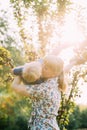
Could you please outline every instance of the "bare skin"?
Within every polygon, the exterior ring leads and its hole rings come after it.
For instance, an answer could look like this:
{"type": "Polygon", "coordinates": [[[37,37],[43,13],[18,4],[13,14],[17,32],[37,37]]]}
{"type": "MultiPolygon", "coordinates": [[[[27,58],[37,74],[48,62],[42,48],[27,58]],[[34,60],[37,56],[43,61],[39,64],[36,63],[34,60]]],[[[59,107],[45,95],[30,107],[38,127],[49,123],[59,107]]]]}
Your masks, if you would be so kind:
{"type": "MultiPolygon", "coordinates": [[[[60,90],[63,90],[64,91],[66,87],[64,83],[64,79],[63,66],[63,62],[60,60],[58,60],[58,64],[59,63],[61,64],[57,66],[54,65],[51,67],[49,65],[45,64],[44,65],[45,61],[42,65],[42,72],[41,77],[45,79],[54,78],[54,77],[58,77],[59,80],[57,81],[61,83],[59,83],[60,88],[59,86],[60,90]],[[56,68],[59,67],[57,68],[59,69],[55,69],[56,66],[56,68]],[[55,66],[54,69],[53,66],[55,66]]],[[[12,82],[12,87],[15,92],[18,93],[23,96],[28,96],[29,98],[29,91],[28,93],[25,83],[24,85],[20,76],[16,76],[14,79],[13,84],[12,82]]],[[[55,59],[54,63],[57,63],[55,62],[56,60],[57,59],[55,59]]],[[[52,59],[51,63],[53,61],[52,59]]]]}
{"type": "Polygon", "coordinates": [[[22,96],[26,96],[29,97],[29,94],[26,89],[26,85],[21,82],[21,80],[20,76],[16,76],[13,81],[12,86],[13,90],[18,93],[22,96]]]}

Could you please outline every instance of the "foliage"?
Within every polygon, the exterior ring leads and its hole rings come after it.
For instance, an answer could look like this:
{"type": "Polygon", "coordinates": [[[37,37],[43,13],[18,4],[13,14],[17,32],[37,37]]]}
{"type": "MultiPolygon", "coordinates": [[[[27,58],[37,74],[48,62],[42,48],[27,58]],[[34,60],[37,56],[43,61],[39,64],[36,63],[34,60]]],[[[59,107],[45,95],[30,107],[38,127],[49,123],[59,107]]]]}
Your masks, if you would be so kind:
{"type": "Polygon", "coordinates": [[[80,98],[81,94],[81,93],[78,86],[80,85],[79,82],[80,80],[84,81],[80,83],[82,84],[84,82],[86,82],[87,77],[86,79],[87,68],[87,64],[83,64],[85,65],[80,65],[76,67],[74,67],[71,71],[69,75],[69,81],[70,89],[69,96],[66,95],[68,94],[62,95],[62,99],[60,108],[58,118],[58,122],[60,126],[61,130],[65,129],[66,126],[68,126],[70,120],[69,117],[72,113],[73,112],[76,105],[75,102],[75,98],[78,97],[80,98]]]}
{"type": "Polygon", "coordinates": [[[48,7],[49,9],[49,4],[48,0],[42,0],[44,1],[36,0],[35,1],[29,0],[23,0],[26,7],[30,7],[28,6],[32,5],[34,9],[37,13],[40,17],[41,16],[47,13],[48,7]]]}
{"type": "MultiPolygon", "coordinates": [[[[0,46],[6,47],[10,46],[14,46],[17,45],[17,49],[19,47],[18,43],[21,43],[19,39],[20,39],[20,36],[18,34],[18,30],[13,28],[12,25],[14,25],[14,23],[16,27],[16,24],[16,23],[14,19],[12,19],[12,11],[10,7],[10,11],[7,11],[0,8],[0,16],[1,14],[0,19],[0,46]],[[13,23],[11,26],[10,22],[10,21],[8,17],[8,13],[10,16],[10,18],[13,23]]],[[[21,45],[20,48],[21,50],[21,45]]]]}
{"type": "Polygon", "coordinates": [[[10,52],[4,48],[2,47],[0,47],[0,65],[4,65],[5,63],[5,65],[10,63],[11,59],[10,52]]]}
{"type": "Polygon", "coordinates": [[[12,129],[16,130],[14,129],[21,130],[19,129],[27,130],[27,126],[28,120],[30,114],[31,108],[31,106],[28,100],[29,99],[21,98],[17,95],[11,91],[11,93],[8,93],[7,95],[7,93],[1,97],[0,98],[0,122],[3,122],[1,123],[0,124],[0,130],[14,130],[12,129]],[[21,129],[21,125],[23,126],[21,129]]]}
{"type": "MultiPolygon", "coordinates": [[[[50,10],[51,4],[55,4],[56,3],[51,3],[54,2],[50,0],[49,2],[46,0],[41,1],[39,0],[31,1],[33,0],[10,0],[12,4],[15,18],[17,22],[19,31],[19,35],[23,45],[23,50],[20,52],[17,48],[15,40],[9,35],[7,35],[8,26],[6,20],[2,18],[0,18],[0,35],[1,33],[3,37],[5,35],[4,40],[0,39],[0,45],[4,46],[5,48],[0,47],[0,82],[0,93],[1,91],[0,98],[0,122],[2,122],[0,127],[6,130],[6,126],[8,130],[18,130],[22,129],[21,126],[23,122],[25,128],[22,130],[26,129],[27,122],[27,118],[28,118],[30,113],[31,107],[30,102],[28,105],[28,99],[22,98],[22,99],[17,95],[13,92],[10,90],[11,82],[12,78],[9,78],[12,76],[10,71],[13,66],[18,66],[16,65],[22,64],[26,61],[30,61],[35,59],[38,57],[34,47],[32,43],[32,39],[35,39],[34,35],[30,35],[25,32],[27,32],[25,28],[24,24],[28,16],[29,15],[33,16],[34,14],[37,21],[37,25],[34,20],[33,22],[32,20],[33,24],[30,28],[34,27],[37,32],[36,26],[38,25],[38,37],[37,43],[40,43],[40,48],[41,48],[39,56],[41,57],[40,53],[43,53],[42,56],[46,54],[46,47],[48,42],[49,44],[49,37],[51,37],[53,32],[52,28],[56,27],[53,24],[54,17],[56,21],[55,23],[59,23],[58,22],[62,23],[61,16],[64,18],[65,13],[67,10],[67,5],[70,5],[69,0],[58,0],[56,4],[58,6],[57,10],[55,11],[50,10]],[[32,13],[28,14],[30,8],[32,8],[32,13]],[[14,42],[14,48],[12,45],[14,42]],[[23,51],[24,52],[26,53],[24,55],[23,51]],[[57,13],[55,12],[58,11],[57,13]]],[[[69,84],[71,89],[68,98],[66,94],[62,95],[61,107],[60,108],[58,118],[58,122],[61,129],[62,130],[68,129],[68,125],[74,117],[71,115],[74,110],[75,105],[74,101],[77,96],[81,96],[79,94],[78,83],[79,79],[83,78],[86,82],[87,81],[86,72],[87,74],[86,67],[87,69],[86,64],[83,66],[77,67],[70,72],[69,76],[71,79],[69,84]]],[[[81,48],[77,48],[75,57],[80,57],[80,59],[77,58],[79,63],[80,60],[81,62],[82,63],[87,60],[86,52],[87,52],[86,48],[81,50],[81,48]]],[[[79,127],[75,124],[75,128],[79,127]]],[[[78,109],[77,112],[79,113],[78,109]]],[[[32,32],[33,32],[33,30],[32,28],[32,32]]],[[[85,113],[81,114],[84,115],[84,114],[85,113]]],[[[54,41],[53,44],[55,43],[54,41]]],[[[83,117],[81,120],[82,121],[83,117]]]]}
{"type": "Polygon", "coordinates": [[[80,128],[81,120],[80,122],[81,117],[81,113],[79,107],[80,106],[76,106],[74,109],[74,110],[70,116],[69,117],[69,123],[67,127],[66,125],[67,130],[71,130],[80,128]]]}
{"type": "Polygon", "coordinates": [[[74,61],[76,65],[80,65],[85,63],[87,60],[87,39],[86,39],[76,47],[74,47],[74,53],[75,53],[72,59],[71,60],[72,64],[74,61]]]}
{"type": "MultiPolygon", "coordinates": [[[[86,41],[82,43],[78,46],[78,47],[74,49],[75,54],[74,59],[73,57],[71,61],[73,64],[73,62],[78,66],[72,67],[74,68],[70,71],[69,76],[69,84],[71,88],[68,98],[67,99],[67,95],[62,95],[62,99],[61,106],[59,111],[59,115],[58,120],[61,130],[66,129],[69,127],[68,125],[72,119],[73,117],[73,115],[71,115],[74,110],[75,106],[75,98],[78,96],[80,99],[81,93],[78,86],[81,85],[83,85],[84,82],[87,82],[87,62],[86,64],[87,58],[87,41],[86,41]]],[[[76,126],[76,124],[74,125],[74,129],[76,127],[77,129],[77,127],[79,128],[80,126],[78,122],[76,126]]],[[[75,122],[74,119],[72,123],[76,123],[75,122]]],[[[83,128],[85,128],[84,126],[86,125],[84,123],[83,128]]],[[[79,121],[80,123],[80,118],[79,121]]],[[[72,129],[73,130],[73,126],[72,129]]]]}
{"type": "Polygon", "coordinates": [[[58,12],[59,16],[60,16],[64,15],[67,10],[67,8],[73,3],[69,0],[57,0],[58,12]]]}
{"type": "MultiPolygon", "coordinates": [[[[17,66],[25,63],[25,58],[23,52],[22,50],[21,52],[21,45],[19,49],[19,44],[17,47],[16,44],[16,39],[14,39],[11,35],[8,35],[9,25],[8,27],[7,17],[4,18],[6,19],[2,18],[1,17],[0,26],[0,35],[1,33],[0,42],[0,75],[0,130],[4,130],[6,129],[10,130],[15,129],[17,130],[22,129],[20,125],[21,125],[21,122],[24,125],[23,130],[24,130],[24,126],[26,130],[27,128],[27,117],[29,117],[29,113],[31,106],[23,96],[22,100],[17,94],[13,92],[11,88],[11,84],[13,79],[13,75],[11,73],[11,69],[15,66],[17,66]],[[22,103],[23,105],[23,109],[21,109],[22,103]],[[26,106],[27,103],[27,108],[26,106]],[[17,107],[18,105],[18,109],[17,107]]],[[[17,34],[14,31],[15,35],[17,34]]],[[[4,15],[5,16],[6,12],[4,15]]],[[[13,33],[12,31],[11,33],[13,33]]]]}
{"type": "MultiPolygon", "coordinates": [[[[15,56],[17,53],[17,49],[15,48],[9,48],[10,52],[5,48],[1,47],[0,48],[0,57],[2,60],[2,62],[0,62],[0,123],[1,121],[0,126],[0,130],[8,130],[6,129],[10,130],[15,129],[20,130],[21,128],[21,123],[23,123],[23,129],[27,130],[27,121],[29,117],[30,113],[29,113],[31,110],[31,106],[28,100],[29,99],[27,99],[23,97],[22,98],[17,95],[17,94],[12,91],[11,86],[12,81],[13,77],[12,73],[11,75],[11,70],[15,65],[16,62],[16,65],[18,65],[17,61],[19,62],[19,59],[18,59],[20,55],[17,55],[17,60],[16,61],[14,59],[16,58],[15,56]],[[12,59],[11,55],[12,51],[14,55],[13,59],[14,62],[12,62],[12,60],[10,59],[12,59]],[[14,53],[13,51],[14,49],[14,53]]],[[[19,51],[18,54],[20,54],[19,51]]]]}
{"type": "MultiPolygon", "coordinates": [[[[29,47],[29,44],[31,44],[33,45],[33,38],[30,33],[27,36],[26,30],[24,26],[25,21],[26,23],[27,17],[30,17],[29,15],[31,15],[31,18],[28,20],[32,19],[32,15],[35,16],[34,19],[36,18],[36,20],[37,21],[32,20],[32,22],[34,21],[35,25],[31,26],[32,29],[37,27],[38,30],[35,30],[37,34],[38,41],[35,41],[39,44],[40,44],[38,51],[37,53],[36,51],[36,55],[39,55],[39,58],[41,55],[41,57],[45,55],[46,53],[46,49],[47,45],[49,42],[49,38],[52,36],[53,28],[55,28],[55,25],[52,24],[52,20],[54,23],[54,18],[57,23],[61,23],[62,19],[63,21],[63,17],[61,18],[60,16],[62,13],[64,17],[66,10],[69,10],[65,7],[68,5],[69,5],[70,0],[66,0],[62,1],[63,0],[58,1],[54,1],[54,2],[50,0],[51,1],[45,0],[42,1],[38,0],[33,0],[35,1],[29,0],[22,0],[18,1],[14,0],[10,0],[12,4],[14,9],[14,13],[15,19],[16,19],[20,30],[20,34],[23,45],[24,43],[25,53],[31,51],[35,53],[35,50],[33,46],[33,50],[29,47]],[[57,9],[53,11],[51,8],[52,5],[57,6],[58,6],[58,9],[57,9]],[[30,12],[28,11],[30,10],[30,12]],[[31,12],[31,14],[29,13],[31,12]],[[32,10],[32,13],[31,11],[32,10]],[[62,11],[59,11],[60,10],[62,11]]],[[[32,31],[34,31],[33,29],[32,31]]],[[[29,59],[28,57],[27,59],[29,59]]]]}
{"type": "Polygon", "coordinates": [[[60,108],[58,118],[58,122],[61,129],[62,130],[66,129],[65,126],[67,126],[69,123],[69,115],[73,112],[75,105],[74,101],[76,97],[77,95],[78,97],[78,93],[77,82],[78,82],[77,77],[78,74],[75,72],[71,73],[71,75],[72,79],[70,85],[71,85],[71,89],[68,97],[67,98],[67,94],[62,94],[62,99],[60,108]]]}
{"type": "Polygon", "coordinates": [[[81,121],[80,128],[87,128],[87,109],[86,109],[81,112],[81,116],[80,123],[81,121]]]}
{"type": "Polygon", "coordinates": [[[87,108],[84,110],[80,111],[80,110],[79,106],[76,106],[73,112],[69,117],[70,122],[69,123],[67,127],[66,126],[67,130],[81,129],[86,128],[87,128],[87,122],[86,124],[87,118],[87,108]]]}
{"type": "Polygon", "coordinates": [[[14,16],[17,21],[18,26],[19,28],[19,32],[23,46],[23,50],[25,54],[25,58],[27,62],[31,61],[37,58],[37,54],[33,45],[32,43],[31,45],[32,40],[31,42],[31,38],[28,33],[28,36],[25,28],[24,25],[24,24],[27,18],[28,12],[28,10],[23,3],[23,1],[17,1],[13,0],[11,1],[14,9],[14,13],[13,11],[14,15],[14,16]]]}
{"type": "MultiPolygon", "coordinates": [[[[6,83],[9,79],[9,82],[12,78],[12,76],[9,72],[11,68],[9,67],[13,67],[10,53],[9,51],[2,47],[0,47],[0,77],[1,81],[0,86],[4,86],[6,85],[6,83]],[[4,82],[5,84],[5,85],[3,84],[4,82]],[[2,76],[5,75],[4,77],[2,76]],[[7,66],[8,66],[8,67],[7,68],[7,66]],[[2,77],[4,78],[1,78],[2,77]]],[[[2,88],[4,87],[0,87],[2,88]]]]}

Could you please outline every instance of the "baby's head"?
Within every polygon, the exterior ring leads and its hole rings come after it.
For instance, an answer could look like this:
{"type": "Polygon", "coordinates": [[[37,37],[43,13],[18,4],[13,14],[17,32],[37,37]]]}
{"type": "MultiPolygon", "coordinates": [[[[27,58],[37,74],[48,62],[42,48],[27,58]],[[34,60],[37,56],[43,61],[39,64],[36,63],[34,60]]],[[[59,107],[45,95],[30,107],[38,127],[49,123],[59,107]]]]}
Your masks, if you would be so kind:
{"type": "Polygon", "coordinates": [[[27,83],[31,83],[37,81],[39,79],[40,79],[42,72],[42,67],[40,62],[36,61],[31,61],[33,62],[27,63],[25,64],[22,72],[22,77],[27,83]]]}
{"type": "Polygon", "coordinates": [[[21,76],[23,80],[27,82],[25,83],[32,83],[40,79],[40,78],[44,78],[46,79],[56,77],[60,75],[60,74],[63,70],[63,63],[62,59],[56,56],[52,55],[47,55],[49,56],[45,56],[42,60],[42,62],[39,61],[41,60],[35,61],[33,61],[29,63],[27,63],[23,66],[15,68],[13,71],[14,74],[17,75],[21,76]]]}
{"type": "Polygon", "coordinates": [[[42,70],[42,77],[45,78],[50,78],[59,76],[60,74],[63,70],[63,66],[64,64],[62,59],[56,56],[52,55],[47,55],[49,56],[45,56],[43,59],[42,70]]]}

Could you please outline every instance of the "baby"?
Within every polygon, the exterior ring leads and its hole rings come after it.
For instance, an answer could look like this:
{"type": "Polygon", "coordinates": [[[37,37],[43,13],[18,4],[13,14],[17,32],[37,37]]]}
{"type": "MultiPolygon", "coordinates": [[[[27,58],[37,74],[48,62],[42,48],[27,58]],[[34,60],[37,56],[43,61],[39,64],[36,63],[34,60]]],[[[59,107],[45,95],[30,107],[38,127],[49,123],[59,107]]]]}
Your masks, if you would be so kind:
{"type": "Polygon", "coordinates": [[[41,83],[41,81],[43,81],[49,78],[51,78],[59,76],[60,74],[63,70],[63,61],[61,60],[62,59],[53,55],[49,55],[51,56],[46,56],[42,59],[41,60],[33,61],[29,63],[24,64],[24,66],[20,66],[13,69],[14,76],[15,75],[17,75],[21,77],[22,81],[26,84],[30,84],[41,83]]]}
{"type": "Polygon", "coordinates": [[[17,76],[21,76],[20,77],[24,84],[33,84],[37,82],[38,80],[39,79],[40,79],[42,72],[42,66],[40,62],[36,61],[32,61],[32,62],[24,64],[23,66],[20,66],[13,69],[13,74],[17,76]]]}

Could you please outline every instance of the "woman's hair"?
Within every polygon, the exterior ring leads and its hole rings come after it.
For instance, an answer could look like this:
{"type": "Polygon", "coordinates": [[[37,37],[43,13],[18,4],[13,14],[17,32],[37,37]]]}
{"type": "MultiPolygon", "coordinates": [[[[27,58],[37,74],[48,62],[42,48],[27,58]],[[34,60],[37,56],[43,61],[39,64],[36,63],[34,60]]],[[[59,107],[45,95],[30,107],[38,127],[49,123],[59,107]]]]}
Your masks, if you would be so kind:
{"type": "Polygon", "coordinates": [[[34,82],[40,78],[42,73],[42,67],[40,62],[36,61],[32,61],[32,62],[25,64],[23,69],[22,76],[25,81],[29,83],[34,82]]]}
{"type": "MultiPolygon", "coordinates": [[[[45,56],[43,60],[44,64],[44,67],[46,67],[50,68],[50,72],[52,72],[49,74],[54,74],[56,78],[57,76],[58,78],[58,87],[63,93],[66,89],[67,85],[65,80],[64,71],[64,63],[62,59],[54,55],[47,55],[49,56],[45,56]]],[[[51,78],[51,75],[50,76],[51,78]]]]}
{"type": "Polygon", "coordinates": [[[64,71],[62,71],[58,78],[58,89],[59,87],[60,91],[65,92],[67,87],[67,81],[65,80],[64,71]]]}
{"type": "MultiPolygon", "coordinates": [[[[43,59],[44,67],[48,67],[50,70],[50,74],[54,74],[56,76],[57,76],[62,72],[63,68],[63,66],[64,64],[62,59],[54,55],[47,55],[49,56],[45,56],[43,59]]],[[[52,75],[50,75],[50,76],[51,76],[52,75]]]]}

